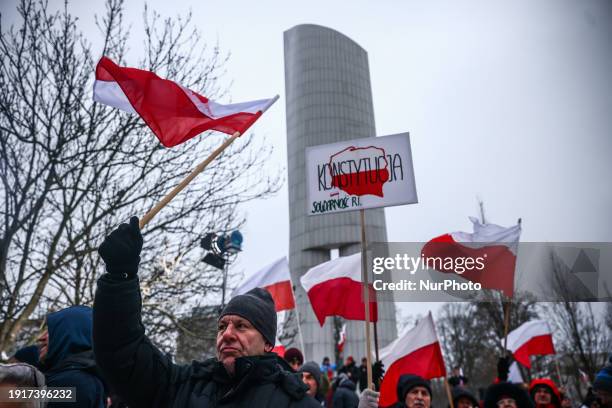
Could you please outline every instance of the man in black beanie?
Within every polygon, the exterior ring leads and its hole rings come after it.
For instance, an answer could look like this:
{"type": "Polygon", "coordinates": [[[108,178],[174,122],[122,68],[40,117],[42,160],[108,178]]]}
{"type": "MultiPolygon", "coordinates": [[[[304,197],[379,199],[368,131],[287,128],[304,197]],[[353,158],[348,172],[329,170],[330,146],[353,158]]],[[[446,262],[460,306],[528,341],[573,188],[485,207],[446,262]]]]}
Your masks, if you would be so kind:
{"type": "Polygon", "coordinates": [[[405,374],[400,376],[397,386],[397,393],[399,404],[398,402],[397,407],[416,408],[431,408],[432,394],[431,385],[429,381],[419,376],[412,374],[405,374]]]}
{"type": "Polygon", "coordinates": [[[216,337],[217,357],[183,366],[174,365],[169,356],[159,351],[146,336],[141,317],[141,295],[137,274],[143,242],[137,217],[132,217],[129,224],[122,224],[105,239],[98,251],[105,263],[107,272],[98,281],[93,310],[93,338],[96,361],[113,389],[131,408],[144,407],[224,407],[251,406],[277,408],[313,408],[318,406],[317,402],[305,393],[308,388],[275,353],[268,353],[274,346],[276,330],[276,313],[271,295],[263,289],[255,289],[231,299],[219,316],[216,337]]]}

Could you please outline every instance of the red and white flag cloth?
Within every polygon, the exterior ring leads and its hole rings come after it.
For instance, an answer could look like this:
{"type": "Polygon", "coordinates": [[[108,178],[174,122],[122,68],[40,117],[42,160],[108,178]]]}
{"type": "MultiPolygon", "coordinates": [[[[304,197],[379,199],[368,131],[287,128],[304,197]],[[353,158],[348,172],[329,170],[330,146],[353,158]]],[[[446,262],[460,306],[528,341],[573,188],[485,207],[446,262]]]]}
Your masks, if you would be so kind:
{"type": "Polygon", "coordinates": [[[530,356],[535,355],[543,355],[556,354],[553,343],[552,332],[548,323],[544,320],[533,320],[523,324],[508,334],[507,339],[507,349],[513,353],[515,360],[527,368],[531,368],[530,356]]]}
{"type": "Polygon", "coordinates": [[[279,357],[283,358],[286,350],[285,348],[280,341],[277,336],[275,341],[275,345],[271,352],[276,353],[279,357]]]}
{"type": "Polygon", "coordinates": [[[337,344],[338,352],[342,354],[343,350],[346,340],[346,323],[343,325],[339,335],[339,340],[337,344]]]}
{"type": "Polygon", "coordinates": [[[283,257],[263,268],[248,278],[233,292],[232,296],[243,294],[256,287],[263,288],[269,291],[275,303],[275,307],[277,312],[285,310],[290,310],[295,308],[295,300],[291,283],[289,265],[286,257],[283,257]]]}
{"type": "Polygon", "coordinates": [[[524,379],[523,378],[518,365],[516,361],[513,361],[509,368],[508,377],[508,382],[522,384],[520,383],[524,383],[524,379]]]}
{"type": "Polygon", "coordinates": [[[397,383],[402,374],[415,374],[427,379],[442,377],[446,375],[446,371],[439,341],[436,334],[434,322],[430,312],[426,317],[422,318],[414,328],[406,332],[386,347],[380,351],[380,357],[386,369],[386,373],[383,378],[380,389],[379,407],[389,407],[397,402],[397,383]]]}
{"type": "Polygon", "coordinates": [[[424,245],[421,256],[431,259],[426,260],[429,267],[444,272],[456,273],[460,276],[470,281],[480,283],[484,289],[501,290],[507,297],[512,297],[514,290],[514,275],[521,228],[520,224],[508,228],[493,224],[482,224],[476,218],[470,217],[474,229],[474,233],[460,232],[455,232],[434,238],[424,245]],[[459,274],[456,270],[457,263],[452,261],[460,258],[476,260],[480,259],[483,265],[482,269],[479,264],[472,265],[472,270],[464,270],[459,274]],[[444,262],[436,263],[435,258],[442,258],[444,262]]]}
{"type": "Polygon", "coordinates": [[[207,130],[216,130],[227,134],[244,133],[279,97],[248,102],[224,105],[215,102],[172,81],[160,78],[154,73],[149,71],[119,66],[106,57],[102,57],[96,68],[94,87],[94,101],[115,107],[130,113],[138,113],[164,146],[171,147],[182,143],[207,130]]]}
{"type": "MultiPolygon", "coordinates": [[[[307,293],[314,313],[322,327],[327,316],[341,316],[348,320],[365,320],[365,304],[363,298],[363,286],[361,276],[361,254],[359,253],[350,256],[340,257],[318,265],[312,268],[304,275],[300,279],[302,286],[307,293]]],[[[377,322],[377,308],[375,292],[371,284],[369,290],[370,302],[370,322],[377,322]]]]}

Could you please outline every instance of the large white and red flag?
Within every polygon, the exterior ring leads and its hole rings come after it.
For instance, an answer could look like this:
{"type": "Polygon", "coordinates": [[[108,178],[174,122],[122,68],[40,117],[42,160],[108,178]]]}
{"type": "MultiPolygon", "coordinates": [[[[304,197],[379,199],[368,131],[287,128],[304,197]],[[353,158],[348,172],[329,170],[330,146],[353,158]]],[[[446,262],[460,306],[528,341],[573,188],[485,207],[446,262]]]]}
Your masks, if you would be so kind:
{"type": "Polygon", "coordinates": [[[380,357],[387,370],[381,384],[379,406],[388,408],[397,402],[397,383],[402,374],[414,374],[427,379],[442,377],[446,375],[446,371],[439,341],[436,334],[433,318],[430,312],[426,317],[422,318],[415,327],[406,332],[380,351],[380,357]]]}
{"type": "Polygon", "coordinates": [[[295,308],[295,301],[290,278],[290,274],[288,262],[286,257],[283,257],[268,265],[249,277],[233,292],[232,296],[243,294],[256,287],[263,288],[269,291],[275,303],[275,307],[277,312],[285,310],[290,310],[295,308]]]}
{"type": "Polygon", "coordinates": [[[476,218],[470,217],[473,227],[474,233],[456,232],[442,235],[432,239],[422,248],[422,256],[426,258],[427,266],[441,272],[454,273],[470,281],[480,283],[484,289],[501,290],[507,297],[512,297],[514,290],[514,276],[518,246],[521,230],[520,224],[508,228],[493,224],[482,224],[476,218]],[[464,268],[459,274],[457,270],[457,261],[463,257],[462,265],[466,266],[465,259],[472,259],[470,270],[464,268]]]}
{"type": "Polygon", "coordinates": [[[207,130],[214,130],[229,134],[237,132],[244,133],[278,98],[265,99],[247,102],[224,105],[215,102],[175,82],[158,77],[155,73],[149,71],[119,66],[106,57],[102,57],[96,68],[94,87],[94,100],[131,113],[138,113],[164,146],[171,147],[182,143],[207,130]]]}
{"type": "MultiPolygon", "coordinates": [[[[307,293],[314,312],[322,327],[327,316],[341,316],[348,320],[365,320],[365,304],[363,298],[363,285],[361,277],[361,253],[344,257],[340,257],[318,265],[312,268],[304,275],[300,279],[302,286],[307,293]]],[[[370,285],[369,290],[370,304],[370,322],[377,322],[377,307],[374,288],[370,285]]]]}
{"type": "Polygon", "coordinates": [[[508,334],[507,339],[507,349],[511,351],[516,361],[526,367],[531,368],[530,356],[535,355],[544,355],[555,354],[554,344],[553,343],[552,332],[548,323],[544,320],[532,320],[523,324],[508,334]]]}

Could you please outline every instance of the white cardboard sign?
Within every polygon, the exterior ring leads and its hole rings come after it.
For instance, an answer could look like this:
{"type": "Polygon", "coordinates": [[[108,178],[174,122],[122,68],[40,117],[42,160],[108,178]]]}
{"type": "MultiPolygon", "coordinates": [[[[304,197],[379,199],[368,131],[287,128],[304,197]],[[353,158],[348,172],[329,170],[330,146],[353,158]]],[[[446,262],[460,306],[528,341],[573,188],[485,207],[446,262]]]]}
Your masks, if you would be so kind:
{"type": "Polygon", "coordinates": [[[306,164],[308,197],[307,210],[309,215],[316,215],[414,203],[418,202],[414,177],[409,134],[403,133],[393,135],[358,139],[306,148],[306,164]]]}

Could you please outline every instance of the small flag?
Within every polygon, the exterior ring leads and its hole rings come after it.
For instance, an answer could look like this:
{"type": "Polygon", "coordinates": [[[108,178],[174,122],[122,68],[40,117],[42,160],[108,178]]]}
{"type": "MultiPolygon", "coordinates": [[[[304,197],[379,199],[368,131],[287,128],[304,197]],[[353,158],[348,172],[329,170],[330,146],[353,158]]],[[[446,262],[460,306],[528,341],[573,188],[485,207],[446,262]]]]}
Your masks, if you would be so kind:
{"type": "Polygon", "coordinates": [[[446,372],[439,341],[436,334],[432,316],[430,312],[427,317],[421,319],[415,327],[404,334],[380,351],[380,357],[387,370],[381,384],[379,406],[388,408],[397,402],[397,384],[401,374],[414,374],[429,379],[446,376],[446,372]]]}
{"type": "Polygon", "coordinates": [[[535,355],[544,355],[555,354],[551,330],[548,323],[544,320],[533,320],[523,324],[508,334],[507,341],[507,349],[513,352],[515,360],[527,368],[531,368],[530,356],[535,355]]]}
{"type": "MultiPolygon", "coordinates": [[[[340,316],[348,320],[365,320],[365,304],[363,300],[363,286],[361,276],[361,253],[334,259],[311,268],[307,273],[300,278],[301,283],[308,296],[314,312],[322,327],[327,316],[340,316]]],[[[370,322],[377,322],[377,305],[375,301],[375,292],[370,284],[370,306],[370,322]]]]}
{"type": "Polygon", "coordinates": [[[290,310],[295,308],[295,300],[291,284],[289,267],[287,258],[283,257],[266,266],[248,278],[233,292],[232,296],[243,294],[254,288],[258,287],[266,289],[271,294],[275,304],[276,311],[290,310]]]}
{"type": "Polygon", "coordinates": [[[340,332],[338,344],[337,343],[338,352],[341,353],[343,352],[344,344],[345,346],[346,336],[346,322],[345,325],[344,323],[340,332]]]}

